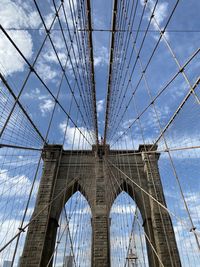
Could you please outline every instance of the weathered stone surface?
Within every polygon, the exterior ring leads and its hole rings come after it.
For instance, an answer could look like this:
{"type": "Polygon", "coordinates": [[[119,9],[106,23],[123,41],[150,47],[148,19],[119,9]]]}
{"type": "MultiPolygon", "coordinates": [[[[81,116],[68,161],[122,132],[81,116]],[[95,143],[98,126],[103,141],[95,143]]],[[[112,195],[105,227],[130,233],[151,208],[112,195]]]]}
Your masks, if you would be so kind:
{"type": "Polygon", "coordinates": [[[142,154],[132,154],[136,151],[110,151],[108,145],[105,151],[102,145],[98,151],[94,145],[92,151],[63,151],[61,146],[57,145],[49,145],[45,147],[43,155],[44,167],[36,204],[32,218],[42,210],[43,210],[30,225],[28,231],[25,245],[20,265],[22,267],[44,267],[49,263],[54,249],[59,217],[62,209],[67,200],[78,190],[86,197],[91,208],[92,214],[92,267],[110,267],[110,235],[109,231],[110,225],[109,213],[117,194],[125,190],[135,201],[140,210],[143,220],[143,226],[150,243],[147,240],[147,248],[150,267],[155,267],[160,266],[158,258],[161,260],[165,267],[177,266],[181,266],[173,228],[169,214],[141,190],[137,185],[141,186],[144,190],[150,194],[161,203],[166,206],[157,163],[159,157],[158,154],[145,153],[148,147],[140,146],[139,150],[142,154]],[[109,169],[104,160],[105,156],[129,177],[129,179],[114,167],[110,166],[109,169]],[[152,250],[152,246],[156,249],[156,253],[152,250]],[[48,205],[54,199],[52,205],[48,205]]]}

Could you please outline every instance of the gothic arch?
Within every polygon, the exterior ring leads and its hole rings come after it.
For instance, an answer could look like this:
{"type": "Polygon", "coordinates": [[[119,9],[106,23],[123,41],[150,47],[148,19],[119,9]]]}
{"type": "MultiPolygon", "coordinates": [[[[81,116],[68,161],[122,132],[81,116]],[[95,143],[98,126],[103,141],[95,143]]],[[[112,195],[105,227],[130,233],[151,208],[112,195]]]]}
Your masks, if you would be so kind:
{"type": "MultiPolygon", "coordinates": [[[[134,219],[135,212],[137,206],[134,200],[127,191],[123,190],[117,195],[114,201],[110,211],[111,225],[110,229],[111,251],[111,266],[117,266],[117,258],[121,250],[122,255],[119,257],[125,260],[130,252],[133,248],[129,243],[133,244],[134,237],[135,231],[139,226],[136,219],[134,219]],[[129,238],[127,241],[126,237],[132,235],[131,242],[129,238]],[[118,240],[118,246],[114,246],[118,240]],[[134,221],[134,232],[133,229],[133,223],[134,221]],[[124,216],[122,220],[121,216],[124,216]],[[116,239],[116,235],[118,238],[120,239],[116,239]],[[120,248],[118,247],[120,243],[120,248]],[[125,249],[121,248],[124,247],[125,249]]],[[[141,219],[141,214],[138,208],[137,211],[137,217],[141,219]]],[[[137,256],[139,251],[133,251],[137,256]]],[[[125,266],[125,261],[121,263],[125,266]]],[[[145,258],[146,260],[147,255],[146,253],[145,258]]],[[[145,230],[143,228],[142,232],[145,230]]],[[[146,252],[146,248],[144,251],[146,252]]],[[[141,242],[140,245],[141,247],[141,242]]]]}
{"type": "MultiPolygon", "coordinates": [[[[158,205],[136,186],[135,183],[139,185],[147,192],[157,199],[153,185],[156,184],[156,191],[159,195],[159,201],[165,206],[164,197],[157,162],[159,156],[155,153],[143,154],[141,146],[137,158],[137,162],[132,152],[124,157],[115,158],[120,151],[111,151],[107,150],[105,155],[95,153],[95,149],[90,151],[63,151],[62,146],[56,145],[49,145],[45,147],[43,154],[44,162],[44,167],[33,217],[46,205],[54,199],[53,204],[48,206],[31,224],[28,230],[27,236],[20,267],[25,267],[32,263],[31,267],[46,266],[52,254],[54,248],[59,216],[64,203],[70,198],[72,194],[78,190],[85,196],[91,208],[92,214],[92,266],[99,267],[110,267],[110,258],[109,211],[117,195],[124,189],[136,203],[142,215],[144,230],[160,258],[165,267],[172,267],[172,262],[169,260],[171,252],[173,254],[173,266],[181,266],[170,216],[166,211],[162,209],[162,215],[158,210],[158,205]],[[115,178],[114,184],[110,184],[111,174],[107,168],[102,157],[106,157],[110,153],[109,160],[115,167],[110,167],[115,178]],[[164,232],[160,217],[164,218],[165,233],[164,232]],[[166,238],[170,246],[170,251],[166,247],[166,238]],[[66,194],[65,199],[62,198],[64,193],[66,194]],[[62,151],[61,160],[59,160],[61,151],[62,151]],[[105,197],[109,195],[109,200],[105,197]]],[[[149,243],[147,246],[149,262],[149,267],[160,266],[158,260],[149,243]]]]}
{"type": "Polygon", "coordinates": [[[137,187],[133,185],[130,181],[128,182],[124,179],[119,186],[116,187],[116,193],[115,198],[112,199],[109,210],[111,209],[113,204],[117,198],[123,191],[127,193],[136,204],[139,209],[142,216],[143,221],[145,221],[145,218],[148,216],[149,212],[149,204],[147,200],[148,198],[145,194],[141,194],[141,190],[140,192],[137,187]],[[145,206],[146,204],[146,208],[145,206]]]}
{"type": "MultiPolygon", "coordinates": [[[[115,196],[110,203],[109,208],[110,211],[115,201],[120,195],[122,192],[126,192],[127,194],[133,201],[139,209],[143,222],[143,227],[145,234],[145,236],[148,236],[153,246],[157,246],[155,244],[154,234],[152,230],[153,229],[151,209],[149,198],[146,194],[142,193],[141,190],[136,187],[131,181],[127,181],[124,177],[120,177],[119,179],[118,177],[118,183],[116,183],[117,185],[115,189],[115,196]]],[[[146,237],[146,245],[148,254],[149,266],[159,266],[158,262],[157,257],[153,251],[148,239],[146,237]]],[[[137,182],[137,177],[133,177],[134,178],[137,182]]]]}
{"type": "Polygon", "coordinates": [[[70,185],[70,186],[66,188],[66,193],[65,191],[64,200],[63,197],[59,198],[55,202],[53,208],[53,212],[56,212],[56,214],[54,215],[57,220],[59,219],[60,215],[62,210],[65,205],[76,192],[80,192],[82,195],[86,200],[92,212],[92,207],[91,200],[87,193],[81,185],[79,181],[75,181],[75,182],[70,185]]]}
{"type": "Polygon", "coordinates": [[[57,242],[59,239],[59,244],[62,243],[58,247],[56,242],[55,247],[57,247],[56,260],[54,260],[54,264],[57,265],[62,261],[64,267],[66,258],[70,255],[72,256],[71,260],[76,262],[76,266],[90,266],[91,262],[92,233],[91,216],[91,209],[87,200],[80,190],[77,190],[81,187],[76,187],[76,191],[74,188],[72,195],[71,193],[61,212],[62,219],[60,218],[59,220],[61,223],[57,232],[56,238],[57,242]],[[86,254],[89,256],[84,258],[84,260],[80,258],[80,251],[84,253],[89,251],[90,249],[90,254],[86,254]],[[72,243],[72,240],[76,240],[76,243],[72,243]],[[69,227],[65,225],[69,222],[69,227]],[[64,243],[65,250],[63,250],[63,245],[64,243]],[[78,248],[78,247],[82,249],[80,250],[78,248]],[[78,239],[79,243],[77,243],[78,239]]]}

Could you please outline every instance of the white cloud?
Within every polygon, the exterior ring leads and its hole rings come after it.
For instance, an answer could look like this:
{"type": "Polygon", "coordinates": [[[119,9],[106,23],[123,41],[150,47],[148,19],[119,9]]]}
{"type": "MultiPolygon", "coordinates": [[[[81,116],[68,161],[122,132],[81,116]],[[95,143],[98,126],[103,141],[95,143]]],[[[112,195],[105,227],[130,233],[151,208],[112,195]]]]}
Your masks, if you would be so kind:
{"type": "MultiPolygon", "coordinates": [[[[92,135],[93,137],[93,132],[88,130],[84,127],[79,127],[78,126],[79,130],[75,127],[68,125],[66,132],[66,135],[65,139],[66,141],[65,145],[65,149],[70,148],[73,144],[73,148],[76,149],[86,149],[90,148],[90,146],[88,142],[87,142],[85,138],[91,143],[92,143],[91,138],[92,135]],[[84,143],[86,145],[83,147],[84,143]],[[80,132],[81,130],[81,134],[80,132]],[[84,138],[83,136],[84,134],[84,138]]],[[[64,133],[65,133],[66,126],[66,122],[65,121],[61,123],[60,122],[59,128],[63,134],[64,133]]]]}
{"type": "MultiPolygon", "coordinates": [[[[142,139],[142,136],[138,134],[135,134],[131,135],[127,133],[123,134],[125,132],[123,131],[118,131],[115,136],[114,141],[111,147],[111,149],[130,149],[137,150],[139,147],[139,145],[144,143],[142,139]]],[[[145,140],[146,144],[151,143],[153,143],[149,141],[151,140],[147,140],[147,139],[145,140]]]]}
{"type": "Polygon", "coordinates": [[[24,93],[23,96],[23,98],[30,99],[31,100],[40,98],[40,89],[38,88],[33,89],[32,91],[24,93]]]}
{"type": "MultiPolygon", "coordinates": [[[[71,15],[70,6],[70,1],[64,1],[64,6],[67,19],[67,22],[69,26],[69,28],[72,28],[73,26],[73,20],[71,15]]],[[[77,12],[77,8],[78,4],[77,5],[77,0],[74,0],[73,3],[74,12],[77,12]]],[[[63,11],[60,15],[62,16],[60,16],[64,23],[66,23],[65,17],[63,13],[63,11]]]]}
{"type": "Polygon", "coordinates": [[[94,53],[94,66],[105,66],[103,65],[108,64],[108,59],[109,55],[108,50],[106,47],[98,45],[96,51],[94,53]]]}
{"type": "Polygon", "coordinates": [[[50,81],[52,82],[57,75],[57,72],[54,70],[52,68],[49,64],[45,63],[44,60],[40,60],[37,65],[36,68],[37,71],[41,78],[45,81],[50,81]]]}
{"type": "MultiPolygon", "coordinates": [[[[42,24],[37,11],[32,9],[31,5],[19,0],[14,1],[8,0],[2,0],[0,8],[0,24],[6,29],[12,28],[21,29],[19,30],[6,30],[15,43],[19,48],[27,59],[31,59],[33,52],[33,43],[31,34],[26,30],[21,30],[23,28],[37,28],[42,24]]],[[[5,75],[9,75],[15,72],[23,71],[26,64],[25,62],[10,42],[1,31],[0,36],[0,67],[5,75]]],[[[57,71],[48,63],[50,62],[54,63],[57,61],[56,56],[52,53],[50,53],[50,45],[40,58],[37,64],[36,68],[39,74],[44,81],[54,81],[57,74],[57,71]]],[[[51,34],[54,39],[55,45],[58,50],[58,55],[62,63],[64,64],[66,57],[66,53],[58,49],[63,49],[64,42],[60,40],[56,34],[51,34]]],[[[52,13],[47,15],[48,20],[52,19],[52,13]]]]}
{"type": "MultiPolygon", "coordinates": [[[[27,27],[28,28],[34,28],[39,26],[41,22],[37,12],[32,10],[31,6],[26,4],[21,1],[1,0],[0,11],[0,23],[5,29],[10,28],[16,28],[18,29],[27,27]]],[[[25,62],[24,61],[16,50],[10,42],[1,31],[0,36],[0,67],[7,76],[15,72],[23,71],[25,66],[25,62]]],[[[25,30],[6,30],[15,43],[19,48],[27,59],[31,58],[33,51],[33,47],[32,38],[29,32],[25,30]]]]}
{"type": "MultiPolygon", "coordinates": [[[[22,220],[8,219],[4,221],[4,222],[1,226],[0,236],[1,246],[3,246],[7,242],[12,239],[14,235],[19,232],[18,228],[20,225],[22,220]]],[[[11,260],[12,254],[13,256],[15,246],[14,245],[15,242],[12,242],[10,246],[9,246],[1,253],[0,258],[0,266],[3,266],[4,261],[7,260],[11,260]]],[[[23,248],[24,241],[25,235],[21,235],[22,240],[19,243],[19,247],[17,253],[15,262],[18,262],[19,256],[21,255],[23,248]]]]}
{"type": "Polygon", "coordinates": [[[133,205],[129,206],[131,205],[125,205],[119,204],[121,205],[113,205],[113,206],[110,212],[111,216],[113,214],[134,214],[135,212],[136,207],[133,205]]]}
{"type": "MultiPolygon", "coordinates": [[[[48,62],[53,63],[59,64],[59,63],[58,58],[60,58],[59,59],[63,66],[65,65],[67,59],[67,55],[66,50],[65,52],[63,48],[62,51],[58,52],[57,55],[58,53],[58,57],[57,59],[57,57],[54,51],[52,50],[47,51],[43,56],[43,59],[48,62]]],[[[63,43],[62,39],[61,42],[63,43]]]]}
{"type": "MultiPolygon", "coordinates": [[[[66,19],[67,18],[67,21],[69,28],[73,28],[73,22],[70,9],[70,5],[69,1],[64,1],[64,8],[66,16],[66,18],[65,18],[64,12],[63,12],[61,7],[59,14],[59,17],[61,21],[61,22],[66,23],[66,19]]],[[[44,17],[45,24],[48,29],[51,25],[54,19],[55,15],[55,8],[52,4],[50,7],[51,12],[44,17]]],[[[76,12],[77,6],[77,1],[74,0],[73,3],[74,8],[74,12],[76,12]]],[[[55,20],[52,29],[56,24],[57,20],[55,20]]],[[[58,11],[58,6],[57,9],[58,11]]]]}
{"type": "Polygon", "coordinates": [[[48,28],[46,29],[50,28],[51,25],[53,21],[55,14],[55,12],[53,12],[48,14],[47,14],[44,19],[46,27],[48,28]]]}
{"type": "Polygon", "coordinates": [[[97,112],[99,113],[103,111],[104,109],[104,99],[97,101],[97,112]]]}
{"type": "Polygon", "coordinates": [[[174,224],[174,228],[177,244],[179,249],[179,253],[182,260],[182,262],[188,263],[188,266],[193,266],[200,267],[199,262],[199,250],[193,233],[188,230],[190,229],[186,229],[183,226],[182,222],[177,222],[174,224]]]}
{"type": "MultiPolygon", "coordinates": [[[[5,168],[10,167],[12,167],[10,166],[17,168],[15,167],[21,166],[21,167],[25,165],[27,166],[28,165],[32,165],[30,164],[34,165],[35,163],[35,166],[38,162],[38,159],[28,159],[24,157],[20,158],[21,156],[20,157],[19,155],[18,160],[14,160],[13,158],[13,161],[4,161],[4,164],[3,164],[5,168]]],[[[0,176],[2,172],[0,170],[0,176]]]]}
{"type": "MultiPolygon", "coordinates": [[[[5,69],[6,75],[8,75],[18,71],[23,71],[25,66],[25,62],[10,42],[1,31],[0,34],[0,68],[1,68],[5,69]]],[[[22,52],[27,59],[30,59],[32,55],[33,51],[33,45],[31,35],[26,31],[17,31],[9,30],[8,33],[12,39],[22,52]]]]}
{"type": "Polygon", "coordinates": [[[46,113],[52,111],[54,106],[54,101],[50,99],[44,99],[42,103],[40,103],[39,107],[42,113],[42,116],[46,116],[46,113]]]}
{"type": "MultiPolygon", "coordinates": [[[[1,198],[2,204],[1,202],[0,217],[1,224],[0,239],[1,245],[12,237],[18,230],[21,220],[17,220],[23,216],[25,210],[25,206],[32,186],[32,182],[27,176],[23,174],[17,175],[12,175],[5,169],[0,169],[0,190],[1,198]]],[[[32,201],[36,202],[34,201],[38,190],[39,184],[39,180],[36,180],[34,186],[32,193],[32,201]]],[[[26,213],[26,221],[32,213],[33,208],[29,207],[26,213]]]]}
{"type": "MultiPolygon", "coordinates": [[[[155,14],[154,12],[155,18],[156,20],[159,25],[161,25],[164,20],[167,16],[168,7],[168,3],[166,2],[161,2],[163,3],[158,3],[156,7],[155,14]]],[[[153,0],[149,1],[148,2],[149,5],[151,9],[152,11],[155,4],[155,1],[151,1],[153,0]]],[[[153,23],[155,28],[157,29],[157,26],[153,23]]]]}
{"type": "MultiPolygon", "coordinates": [[[[200,140],[198,132],[193,131],[192,135],[190,132],[177,131],[172,128],[170,130],[170,127],[168,132],[168,129],[165,133],[165,138],[167,145],[169,149],[174,149],[178,148],[180,150],[175,151],[171,151],[170,155],[171,153],[172,158],[178,158],[182,159],[187,158],[189,159],[200,158],[200,149],[198,148],[194,149],[193,146],[200,146],[200,140]],[[189,148],[191,147],[193,149],[186,149],[184,148],[189,148]]],[[[158,146],[159,144],[158,150],[162,150],[166,149],[166,145],[163,138],[162,137],[158,143],[158,146]]],[[[168,153],[162,153],[162,158],[167,157],[168,159],[168,153]]]]}
{"type": "Polygon", "coordinates": [[[34,209],[33,207],[29,207],[27,210],[23,209],[25,210],[20,210],[19,215],[21,216],[25,215],[24,214],[26,210],[26,216],[30,217],[33,213],[34,209]]]}
{"type": "MultiPolygon", "coordinates": [[[[64,67],[68,56],[66,51],[66,47],[64,41],[64,39],[57,33],[53,32],[51,35],[51,38],[57,53],[57,56],[52,46],[49,42],[47,42],[43,51],[36,65],[36,69],[38,73],[44,81],[49,82],[47,81],[53,82],[57,82],[57,79],[58,73],[61,73],[60,62],[63,67],[64,67]]],[[[71,71],[72,67],[68,59],[67,65],[68,66],[66,66],[69,71],[71,71]]],[[[74,59],[72,56],[72,61],[74,65],[74,59]]]]}
{"type": "MultiPolygon", "coordinates": [[[[195,225],[198,225],[200,217],[200,200],[199,193],[194,191],[193,189],[193,192],[185,192],[184,197],[185,195],[185,200],[189,207],[190,214],[192,218],[195,225]]],[[[200,229],[197,229],[199,233],[200,229]]]]}
{"type": "Polygon", "coordinates": [[[30,5],[28,5],[23,1],[14,1],[16,2],[9,0],[1,0],[0,11],[0,23],[3,27],[8,28],[13,28],[32,27],[37,27],[40,25],[41,21],[37,12],[32,10],[30,5]]]}
{"type": "Polygon", "coordinates": [[[31,91],[24,94],[23,93],[23,98],[30,100],[34,100],[39,102],[39,108],[42,114],[42,116],[46,116],[46,113],[52,111],[55,103],[53,99],[52,100],[48,94],[41,94],[41,93],[40,89],[36,88],[31,91]]]}
{"type": "MultiPolygon", "coordinates": [[[[156,8],[154,14],[155,18],[159,25],[162,23],[167,16],[168,4],[168,3],[163,1],[161,4],[161,2],[157,3],[156,8]]],[[[146,18],[149,19],[151,14],[154,9],[156,2],[155,0],[151,0],[147,1],[147,9],[150,9],[146,18]]],[[[144,6],[144,5],[146,1],[142,0],[140,0],[141,5],[144,6]]],[[[152,18],[152,20],[153,24],[156,29],[157,29],[156,23],[155,25],[152,18]]]]}
{"type": "MultiPolygon", "coordinates": [[[[158,24],[161,29],[162,25],[162,24],[166,18],[168,14],[168,2],[163,2],[165,1],[157,3],[157,5],[154,13],[154,17],[151,22],[155,30],[158,30],[158,24]]],[[[149,20],[151,16],[153,10],[156,2],[155,0],[151,0],[147,1],[147,8],[148,10],[146,18],[149,20]]],[[[141,4],[144,5],[144,0],[140,0],[141,4]]],[[[168,34],[166,33],[165,32],[165,37],[168,38],[168,34]]]]}
{"type": "MultiPolygon", "coordinates": [[[[78,209],[78,208],[75,210],[73,210],[73,215],[77,215],[77,214],[85,216],[84,215],[86,216],[87,215],[91,216],[91,210],[89,205],[87,205],[87,206],[81,209],[78,209]]],[[[69,214],[69,219],[70,217],[70,212],[69,214]]]]}
{"type": "Polygon", "coordinates": [[[14,196],[15,197],[24,196],[29,194],[28,188],[31,188],[31,183],[29,179],[24,175],[17,175],[13,177],[6,171],[8,170],[1,170],[0,173],[0,180],[1,188],[0,192],[2,196],[6,197],[10,197],[14,196]]]}
{"type": "Polygon", "coordinates": [[[129,126],[130,125],[134,122],[135,119],[133,118],[131,119],[129,119],[123,122],[122,125],[123,128],[127,129],[129,126]]]}

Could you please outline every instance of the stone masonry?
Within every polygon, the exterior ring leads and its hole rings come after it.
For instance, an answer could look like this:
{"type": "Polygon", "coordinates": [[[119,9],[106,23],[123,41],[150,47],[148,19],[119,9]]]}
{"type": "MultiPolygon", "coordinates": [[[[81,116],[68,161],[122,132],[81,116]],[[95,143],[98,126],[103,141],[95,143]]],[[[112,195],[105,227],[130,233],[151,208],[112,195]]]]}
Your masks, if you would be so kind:
{"type": "Polygon", "coordinates": [[[92,267],[110,267],[110,236],[109,232],[110,224],[109,213],[117,194],[126,191],[134,200],[140,210],[143,220],[143,225],[147,238],[146,242],[149,262],[149,267],[157,267],[161,266],[158,257],[165,267],[177,267],[181,266],[171,219],[168,212],[161,207],[151,198],[140,189],[136,184],[142,188],[166,207],[158,166],[159,154],[147,152],[151,146],[140,146],[138,151],[123,151],[109,150],[109,146],[93,146],[93,150],[75,151],[64,151],[60,145],[46,145],[43,151],[43,158],[44,164],[43,171],[34,212],[32,216],[33,221],[29,226],[23,253],[21,258],[20,267],[39,267],[52,266],[53,259],[52,255],[54,250],[59,218],[61,212],[63,207],[67,201],[76,191],[80,191],[86,198],[90,206],[92,213],[92,257],[91,261],[92,267]],[[116,183],[111,183],[111,175],[116,178],[116,183]],[[39,212],[39,216],[34,219],[37,213],[39,212]],[[151,248],[155,248],[156,252],[151,248]]]}

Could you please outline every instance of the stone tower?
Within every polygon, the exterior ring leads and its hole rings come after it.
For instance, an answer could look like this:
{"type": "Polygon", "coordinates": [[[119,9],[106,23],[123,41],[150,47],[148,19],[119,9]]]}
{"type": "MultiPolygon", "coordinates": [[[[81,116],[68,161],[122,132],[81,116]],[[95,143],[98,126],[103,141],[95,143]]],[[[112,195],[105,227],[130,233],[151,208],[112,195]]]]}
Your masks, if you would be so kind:
{"type": "Polygon", "coordinates": [[[104,146],[93,146],[93,150],[75,151],[64,151],[60,145],[46,145],[43,151],[43,158],[44,164],[43,171],[34,212],[32,216],[33,221],[29,226],[20,266],[23,267],[39,267],[51,266],[53,261],[52,255],[54,250],[59,217],[63,207],[67,201],[76,191],[80,191],[86,198],[90,206],[92,213],[92,267],[110,267],[110,241],[109,230],[110,224],[109,215],[112,205],[118,194],[125,190],[134,200],[140,210],[142,216],[144,229],[147,241],[147,248],[149,263],[150,267],[162,266],[160,262],[166,267],[177,266],[181,266],[171,219],[167,211],[161,207],[150,197],[144,192],[147,192],[165,206],[166,204],[163,192],[158,166],[159,154],[148,151],[152,145],[146,146],[140,145],[139,150],[122,151],[110,150],[108,145],[104,146]],[[114,176],[117,182],[113,184],[109,183],[110,175],[114,176]],[[145,191],[141,192],[142,187],[145,191]]]}

